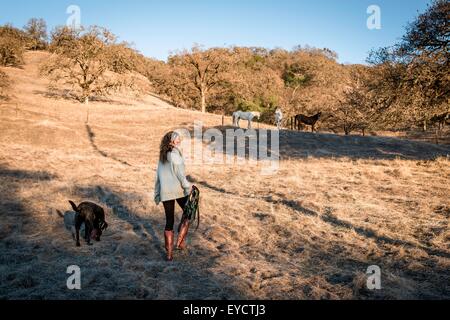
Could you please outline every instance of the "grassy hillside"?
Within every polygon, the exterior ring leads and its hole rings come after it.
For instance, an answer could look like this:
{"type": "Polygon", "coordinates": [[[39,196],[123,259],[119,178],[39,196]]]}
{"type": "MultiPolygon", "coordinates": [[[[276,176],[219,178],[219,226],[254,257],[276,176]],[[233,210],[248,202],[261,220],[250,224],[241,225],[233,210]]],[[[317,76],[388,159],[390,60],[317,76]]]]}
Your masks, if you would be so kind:
{"type": "Polygon", "coordinates": [[[191,165],[187,173],[202,191],[201,224],[197,232],[189,235],[189,252],[176,253],[174,263],[164,261],[163,237],[164,215],[162,206],[157,207],[153,201],[153,186],[160,139],[170,129],[192,126],[195,120],[201,120],[207,128],[216,127],[222,130],[220,116],[177,109],[153,96],[134,98],[119,95],[108,101],[94,101],[88,107],[62,97],[48,95],[46,87],[47,81],[38,76],[38,64],[46,59],[46,53],[26,53],[24,69],[2,68],[15,82],[13,100],[0,106],[0,205],[0,298],[92,299],[96,298],[195,299],[229,298],[310,299],[450,298],[450,233],[449,229],[450,209],[450,147],[386,137],[364,137],[282,131],[280,135],[280,170],[273,176],[261,176],[255,167],[230,165],[191,165]],[[107,220],[110,225],[101,242],[77,248],[57,211],[70,211],[68,200],[92,200],[107,208],[107,220]],[[82,272],[82,291],[71,291],[66,288],[66,267],[73,264],[80,265],[82,272]],[[366,290],[366,270],[369,265],[379,265],[382,272],[382,290],[366,290]]]}

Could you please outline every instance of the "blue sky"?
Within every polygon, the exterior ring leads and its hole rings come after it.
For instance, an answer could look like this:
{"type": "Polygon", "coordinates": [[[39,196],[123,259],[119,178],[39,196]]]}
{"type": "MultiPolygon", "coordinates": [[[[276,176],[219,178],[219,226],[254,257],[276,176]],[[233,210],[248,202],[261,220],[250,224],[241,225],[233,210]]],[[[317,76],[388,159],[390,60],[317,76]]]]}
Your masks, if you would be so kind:
{"type": "Polygon", "coordinates": [[[327,47],[337,52],[341,63],[363,63],[371,49],[393,44],[403,35],[405,25],[426,8],[428,0],[187,0],[39,0],[20,0],[8,1],[2,0],[0,7],[0,24],[11,23],[17,27],[22,27],[30,17],[44,18],[50,28],[65,24],[69,16],[66,12],[68,5],[78,5],[81,10],[81,25],[95,24],[106,27],[119,36],[120,40],[132,42],[135,48],[147,56],[165,60],[170,52],[177,49],[190,48],[195,42],[206,47],[235,45],[244,46],[260,46],[268,48],[280,47],[290,49],[297,45],[308,45],[321,48],[327,47]],[[369,15],[366,11],[369,5],[378,5],[381,10],[381,30],[370,30],[365,26],[369,15]]]}

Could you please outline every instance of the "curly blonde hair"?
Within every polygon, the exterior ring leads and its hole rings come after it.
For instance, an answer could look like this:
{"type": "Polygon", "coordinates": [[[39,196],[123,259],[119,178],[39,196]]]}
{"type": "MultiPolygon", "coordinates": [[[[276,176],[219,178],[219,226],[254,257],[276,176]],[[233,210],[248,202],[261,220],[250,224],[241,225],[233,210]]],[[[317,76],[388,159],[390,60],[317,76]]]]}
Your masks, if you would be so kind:
{"type": "Polygon", "coordinates": [[[174,131],[169,131],[171,132],[166,133],[162,139],[161,142],[160,147],[160,151],[159,160],[163,163],[167,162],[168,161],[167,156],[168,153],[172,151],[174,147],[172,143],[179,135],[178,133],[174,131]]]}

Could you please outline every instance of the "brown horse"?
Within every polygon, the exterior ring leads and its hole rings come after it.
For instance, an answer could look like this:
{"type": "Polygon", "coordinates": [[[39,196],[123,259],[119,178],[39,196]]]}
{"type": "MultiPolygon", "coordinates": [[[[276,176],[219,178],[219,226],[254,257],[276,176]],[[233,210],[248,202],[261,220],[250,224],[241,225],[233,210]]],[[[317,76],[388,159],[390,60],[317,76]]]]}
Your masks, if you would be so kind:
{"type": "Polygon", "coordinates": [[[438,130],[439,130],[443,129],[445,125],[449,125],[450,123],[450,112],[444,112],[444,113],[433,116],[430,120],[431,123],[433,124],[437,124],[438,126],[438,130]]]}
{"type": "Polygon", "coordinates": [[[295,116],[295,122],[294,127],[296,127],[298,131],[299,129],[300,131],[300,124],[310,125],[313,133],[315,125],[320,118],[320,117],[322,113],[320,112],[318,112],[318,113],[312,116],[306,116],[302,114],[299,114],[295,116]]]}

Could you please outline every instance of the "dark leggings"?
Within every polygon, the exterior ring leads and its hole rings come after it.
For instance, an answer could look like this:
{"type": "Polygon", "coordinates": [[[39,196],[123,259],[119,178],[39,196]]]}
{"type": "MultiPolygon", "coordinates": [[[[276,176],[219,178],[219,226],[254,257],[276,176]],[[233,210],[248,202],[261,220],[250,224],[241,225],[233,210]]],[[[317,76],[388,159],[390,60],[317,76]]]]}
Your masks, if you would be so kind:
{"type": "MultiPolygon", "coordinates": [[[[166,223],[165,230],[168,231],[172,231],[174,227],[174,222],[175,204],[175,200],[170,200],[168,201],[164,201],[163,204],[165,212],[166,218],[166,223]]],[[[176,199],[176,201],[180,207],[184,210],[184,207],[187,202],[188,198],[188,196],[182,198],[176,199]]]]}

